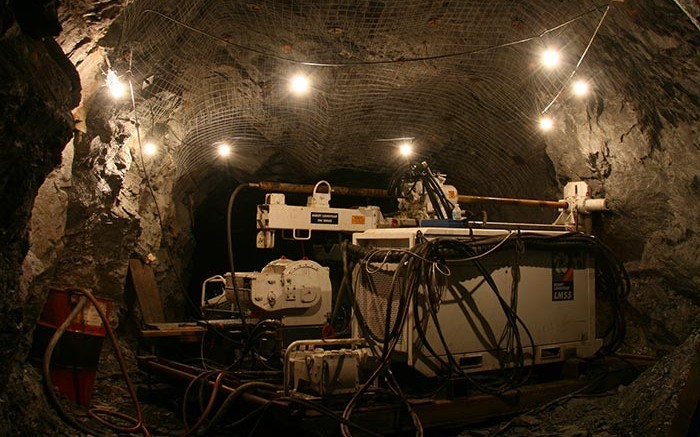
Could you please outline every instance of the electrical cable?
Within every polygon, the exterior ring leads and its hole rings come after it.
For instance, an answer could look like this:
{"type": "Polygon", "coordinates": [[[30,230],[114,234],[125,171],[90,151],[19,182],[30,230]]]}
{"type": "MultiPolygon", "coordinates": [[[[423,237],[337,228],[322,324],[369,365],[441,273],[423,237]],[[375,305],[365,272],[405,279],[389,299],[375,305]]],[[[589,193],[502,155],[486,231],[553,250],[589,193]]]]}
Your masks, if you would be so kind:
{"type": "Polygon", "coordinates": [[[65,411],[56,395],[53,385],[50,370],[51,357],[56,346],[68,327],[82,310],[88,302],[86,297],[81,297],[73,310],[60,326],[59,326],[50,340],[45,350],[42,363],[42,368],[44,388],[47,395],[48,399],[62,420],[77,430],[86,434],[101,437],[104,435],[102,432],[94,430],[79,421],[65,411]]]}
{"type": "Polygon", "coordinates": [[[405,169],[395,173],[388,190],[390,197],[397,200],[401,199],[408,204],[408,208],[404,204],[404,209],[409,209],[409,213],[421,215],[413,217],[417,219],[426,218],[423,208],[418,208],[418,211],[410,211],[413,203],[418,203],[421,207],[427,197],[428,202],[437,218],[443,220],[450,219],[455,206],[448,198],[438,178],[429,167],[427,163],[423,161],[409,164],[405,169]],[[416,191],[420,187],[420,194],[416,191]]]}
{"type": "Polygon", "coordinates": [[[351,427],[371,436],[378,437],[382,437],[382,434],[378,433],[367,428],[336,413],[332,410],[322,405],[301,398],[291,397],[281,397],[272,401],[272,403],[287,407],[286,401],[298,404],[307,408],[312,409],[337,421],[343,426],[351,427]]]}
{"type": "Polygon", "coordinates": [[[182,412],[183,422],[185,429],[185,436],[192,436],[202,425],[211,412],[213,407],[225,374],[222,370],[221,372],[204,372],[198,375],[189,383],[184,395],[183,400],[182,412]],[[187,401],[190,391],[200,379],[204,380],[201,386],[202,387],[206,386],[209,376],[217,375],[212,388],[206,408],[202,412],[196,422],[192,427],[189,426],[187,418],[187,401]]]}
{"type": "MultiPolygon", "coordinates": [[[[420,257],[411,251],[403,251],[402,259],[392,277],[390,296],[387,305],[387,312],[388,318],[392,318],[392,297],[395,287],[399,293],[399,300],[394,323],[385,324],[384,337],[380,355],[372,341],[368,341],[374,355],[379,357],[379,362],[372,373],[356,392],[347,404],[341,416],[348,421],[359,400],[379,376],[382,372],[387,371],[392,381],[390,387],[402,400],[412,418],[417,436],[423,436],[422,425],[418,417],[396,382],[388,367],[394,350],[398,343],[410,309],[409,304],[414,297],[415,287],[405,287],[400,277],[403,269],[410,271],[420,257]]],[[[354,305],[361,321],[361,328],[366,337],[376,337],[368,327],[361,315],[361,311],[355,298],[354,305]]],[[[348,427],[344,422],[341,426],[341,434],[345,437],[350,437],[350,432],[348,427]]],[[[372,256],[376,251],[367,256],[372,256]]]]}
{"type": "Polygon", "coordinates": [[[143,9],[142,14],[150,13],[156,15],[184,28],[230,46],[283,62],[299,65],[315,67],[343,67],[399,64],[437,60],[468,56],[517,45],[538,39],[550,33],[575,22],[599,10],[611,6],[607,4],[594,7],[556,26],[546,29],[540,33],[522,39],[475,49],[437,55],[389,60],[367,61],[332,63],[300,61],[278,55],[251,47],[236,43],[227,39],[217,36],[162,13],[151,9],[143,9]]]}
{"type": "Polygon", "coordinates": [[[340,245],[341,263],[343,270],[343,275],[341,280],[333,309],[328,323],[333,327],[335,336],[347,334],[347,331],[350,327],[351,318],[346,313],[343,320],[345,325],[339,328],[341,329],[335,329],[334,323],[337,319],[338,314],[343,307],[344,299],[346,294],[350,296],[352,292],[348,272],[347,254],[348,240],[343,240],[340,245]]]}
{"type": "MultiPolygon", "coordinates": [[[[218,407],[211,420],[200,430],[199,435],[206,435],[218,425],[231,408],[232,404],[246,392],[252,389],[266,389],[274,392],[278,390],[278,386],[264,382],[256,381],[252,381],[240,385],[226,397],[222,404],[218,407]]],[[[246,420],[247,416],[232,425],[234,427],[246,420]]]]}
{"type": "MultiPolygon", "coordinates": [[[[478,390],[488,393],[501,393],[525,382],[519,378],[520,370],[523,364],[521,359],[516,360],[513,364],[512,374],[504,377],[503,382],[498,385],[486,385],[479,383],[462,371],[461,367],[452,354],[443,335],[439,320],[435,311],[430,311],[430,315],[448,361],[460,375],[466,377],[478,390]]],[[[518,323],[522,326],[528,336],[534,354],[534,341],[527,327],[502,297],[495,282],[488,271],[482,266],[478,260],[472,260],[474,264],[496,297],[507,320],[507,325],[511,326],[516,346],[516,357],[521,358],[524,353],[519,334],[518,323]]],[[[440,253],[438,249],[445,245],[454,246],[456,241],[452,239],[436,239],[422,244],[436,246],[436,253],[440,253]]],[[[499,352],[499,361],[502,371],[506,372],[506,364],[499,352]]],[[[455,247],[469,252],[469,246],[461,244],[455,247]]],[[[495,344],[496,351],[500,351],[500,344],[495,344]]]]}
{"type": "MultiPolygon", "coordinates": [[[[416,260],[427,259],[433,261],[432,268],[413,269],[407,268],[405,288],[421,287],[418,296],[424,295],[427,310],[447,357],[447,362],[438,354],[426,338],[419,315],[418,301],[414,299],[414,326],[420,340],[429,354],[435,358],[437,363],[447,370],[449,379],[455,373],[465,377],[480,390],[491,393],[500,393],[523,383],[528,379],[532,371],[532,365],[527,366],[529,372],[523,373],[521,369],[525,368],[525,351],[520,335],[521,327],[529,342],[533,357],[535,352],[535,345],[531,332],[517,313],[517,284],[520,274],[515,270],[513,280],[511,302],[506,302],[502,297],[494,280],[478,259],[490,254],[508,242],[514,233],[509,233],[506,237],[497,239],[491,238],[472,241],[468,240],[458,241],[454,239],[434,240],[414,246],[411,250],[416,260]],[[502,372],[509,371],[502,383],[485,385],[477,382],[464,373],[449,350],[438,319],[436,306],[440,300],[440,294],[435,272],[441,252],[450,256],[446,261],[464,262],[466,260],[472,261],[495,295],[503,311],[507,321],[507,327],[502,336],[502,340],[493,346],[498,350],[505,349],[506,354],[498,354],[502,372]],[[479,246],[486,247],[486,250],[477,250],[479,246]],[[416,276],[415,271],[423,272],[416,276]]],[[[363,319],[361,310],[357,312],[360,327],[375,340],[379,340],[367,326],[363,319]]],[[[366,253],[365,260],[368,264],[382,251],[377,250],[366,253]]],[[[385,250],[379,269],[390,257],[390,251],[385,250]]],[[[516,241],[520,251],[525,250],[519,237],[516,241]]],[[[365,281],[364,285],[372,292],[371,281],[365,281]]],[[[396,275],[404,263],[398,262],[396,275]]],[[[385,341],[390,337],[385,326],[385,341]]],[[[367,269],[368,272],[376,272],[379,268],[367,269]]],[[[530,358],[531,365],[535,359],[530,358]]]]}
{"type": "Polygon", "coordinates": [[[612,3],[616,0],[611,0],[605,8],[604,12],[595,29],[587,45],[579,59],[576,65],[557,93],[547,106],[541,111],[541,115],[542,114],[546,113],[549,108],[555,103],[576,73],[597,35],[602,25],[606,18],[612,3]]]}
{"type": "MultiPolygon", "coordinates": [[[[596,294],[603,300],[610,303],[612,314],[612,319],[609,325],[603,331],[601,337],[605,340],[597,354],[607,355],[617,350],[623,344],[626,330],[624,313],[622,307],[630,290],[630,283],[629,276],[623,264],[603,242],[592,236],[574,232],[558,235],[546,235],[522,232],[518,237],[527,249],[550,251],[556,250],[581,252],[591,255],[595,261],[596,271],[596,294]]],[[[479,254],[480,248],[489,248],[489,241],[470,241],[471,245],[479,254]]],[[[511,248],[514,243],[512,239],[504,242],[504,248],[511,248]]]]}
{"type": "MultiPolygon", "coordinates": [[[[591,253],[596,256],[600,280],[606,280],[600,292],[610,290],[618,313],[620,298],[625,297],[629,287],[627,275],[622,264],[614,260],[609,250],[595,238],[576,233],[552,236],[517,231],[517,238],[512,238],[514,232],[507,234],[505,238],[463,239],[435,239],[418,243],[409,251],[402,249],[378,249],[366,251],[353,247],[353,252],[364,255],[364,267],[360,267],[353,283],[356,290],[361,277],[365,275],[362,285],[372,293],[379,295],[369,275],[376,274],[390,261],[396,265],[390,288],[405,290],[400,294],[396,313],[389,311],[393,301],[392,290],[388,291],[387,310],[383,338],[378,337],[378,333],[368,326],[357,300],[353,301],[357,321],[370,346],[382,344],[381,354],[375,353],[380,359],[373,373],[347,405],[342,416],[348,418],[359,398],[382,371],[390,372],[388,365],[389,359],[399,339],[405,318],[406,301],[413,300],[416,332],[427,350],[447,369],[449,378],[455,371],[465,377],[479,390],[490,393],[501,393],[527,381],[532,372],[536,348],[531,332],[517,313],[518,301],[517,290],[520,279],[520,258],[526,249],[553,251],[558,250],[576,250],[591,253]],[[498,355],[503,377],[502,382],[486,384],[477,381],[465,374],[449,350],[437,317],[440,289],[437,272],[445,273],[447,267],[438,268],[443,262],[458,262],[471,261],[494,294],[506,317],[507,325],[495,347],[506,352],[498,355]],[[497,285],[487,269],[481,264],[480,259],[500,249],[515,249],[512,276],[510,303],[502,297],[497,285]],[[447,357],[446,362],[438,355],[427,340],[421,326],[417,304],[422,295],[428,312],[447,357]],[[530,344],[530,365],[526,367],[526,356],[521,333],[521,328],[530,344]]],[[[621,344],[620,335],[624,330],[621,314],[616,314],[606,346],[601,350],[612,349],[621,344]]],[[[344,436],[350,435],[346,427],[340,426],[344,436]]]]}
{"type": "Polygon", "coordinates": [[[266,335],[275,335],[277,331],[268,330],[266,331],[259,331],[259,329],[268,325],[278,325],[274,328],[278,328],[281,324],[281,321],[276,319],[262,319],[255,325],[247,338],[240,355],[236,360],[225,368],[226,371],[233,371],[240,365],[248,354],[248,352],[252,351],[255,341],[266,335]]]}
{"type": "Polygon", "coordinates": [[[135,410],[137,414],[136,418],[111,410],[99,408],[95,408],[88,411],[89,415],[103,424],[119,432],[131,433],[140,432],[145,436],[149,437],[150,433],[143,423],[142,416],[142,411],[140,407],[134,386],[129,376],[125,361],[117,342],[116,337],[103,310],[96,299],[89,290],[83,289],[78,289],[78,291],[88,298],[91,302],[99,316],[110,340],[115,354],[126,383],[135,410]],[[102,418],[99,414],[103,415],[116,417],[133,425],[128,427],[117,425],[102,418]]]}
{"type": "Polygon", "coordinates": [[[227,208],[226,227],[228,257],[230,272],[235,304],[238,312],[245,335],[249,338],[250,333],[247,326],[246,317],[241,306],[235,274],[235,268],[233,252],[232,229],[231,230],[232,222],[233,206],[236,199],[240,192],[244,189],[257,187],[257,184],[251,183],[242,183],[236,187],[230,196],[227,208]]]}
{"type": "MultiPolygon", "coordinates": [[[[151,178],[145,163],[143,152],[142,138],[140,132],[140,123],[138,115],[132,81],[132,62],[133,52],[129,52],[129,61],[128,80],[131,104],[134,115],[134,120],[136,131],[136,136],[139,152],[139,156],[141,163],[141,167],[147,187],[152,198],[156,217],[158,221],[161,237],[161,244],[167,248],[167,243],[165,239],[165,229],[162,216],[154,189],[152,185],[151,178]]],[[[198,306],[192,300],[189,294],[180,281],[176,281],[185,298],[195,312],[200,313],[198,306]]],[[[164,252],[169,264],[177,271],[174,264],[170,258],[169,251],[167,250],[164,252]]],[[[110,61],[106,58],[108,65],[110,61]]]]}

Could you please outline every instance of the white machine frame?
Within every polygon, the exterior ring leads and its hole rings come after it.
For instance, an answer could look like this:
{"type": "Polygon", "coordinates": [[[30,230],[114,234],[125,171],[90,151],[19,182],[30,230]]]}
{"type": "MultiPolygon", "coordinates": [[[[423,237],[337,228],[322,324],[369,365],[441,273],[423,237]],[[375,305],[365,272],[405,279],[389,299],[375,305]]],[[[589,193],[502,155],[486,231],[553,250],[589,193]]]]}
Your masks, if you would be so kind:
{"type": "MultiPolygon", "coordinates": [[[[543,251],[526,251],[520,262],[519,296],[517,312],[532,334],[536,348],[533,352],[524,330],[520,329],[528,364],[537,364],[562,361],[568,358],[592,356],[600,347],[603,342],[595,337],[595,269],[591,258],[582,254],[581,264],[574,268],[570,295],[555,296],[553,288],[553,263],[551,253],[543,251]]],[[[488,344],[483,322],[488,321],[492,336],[499,337],[506,324],[505,317],[493,292],[473,267],[451,267],[448,291],[443,297],[438,313],[438,318],[452,354],[465,372],[479,372],[501,368],[501,363],[493,344],[488,344]]],[[[514,231],[489,229],[416,228],[371,230],[353,235],[353,243],[362,247],[411,249],[419,232],[426,238],[510,237],[514,231]]],[[[416,334],[412,305],[403,332],[395,351],[395,357],[427,376],[433,376],[437,373],[438,361],[423,350],[416,334]]],[[[511,269],[497,253],[481,259],[497,284],[502,297],[508,302],[511,294],[511,269]]],[[[386,314],[386,301],[355,281],[356,300],[370,314],[363,314],[364,318],[376,316],[383,320],[386,314]]],[[[432,347],[446,356],[432,323],[426,316],[425,334],[432,347]]],[[[390,278],[396,268],[396,264],[384,263],[380,272],[390,278]]],[[[353,337],[362,336],[356,317],[353,323],[353,337]]],[[[550,236],[565,234],[557,231],[530,231],[550,236]]]]}

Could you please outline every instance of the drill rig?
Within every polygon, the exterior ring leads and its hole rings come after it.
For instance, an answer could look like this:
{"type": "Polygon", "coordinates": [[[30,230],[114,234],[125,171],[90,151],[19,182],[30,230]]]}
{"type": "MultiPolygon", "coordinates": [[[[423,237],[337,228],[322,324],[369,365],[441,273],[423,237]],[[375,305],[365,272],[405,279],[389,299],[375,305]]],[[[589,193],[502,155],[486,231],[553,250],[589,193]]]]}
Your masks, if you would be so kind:
{"type": "MultiPolygon", "coordinates": [[[[502,392],[525,382],[533,366],[558,362],[614,349],[620,343],[620,318],[615,314],[612,328],[596,336],[596,276],[604,276],[608,294],[619,300],[625,295],[622,266],[611,261],[611,254],[589,233],[592,212],[608,210],[605,199],[592,199],[587,184],[580,182],[567,183],[562,200],[548,201],[460,196],[454,186],[444,184],[447,176],[433,173],[425,163],[419,163],[395,180],[388,193],[398,200],[399,212],[386,218],[378,207],[336,208],[329,205],[334,188],[324,180],[312,186],[258,183],[255,188],[280,188],[286,191],[311,192],[305,206],[287,205],[284,193],[267,193],[264,204],[257,206],[258,248],[274,248],[276,233],[293,240],[308,240],[314,231],[348,232],[353,240],[343,244],[343,280],[338,291],[332,290],[328,268],[310,260],[275,259],[259,272],[231,272],[204,280],[201,303],[204,311],[226,306],[233,320],[277,320],[281,331],[295,329],[297,333],[280,342],[285,392],[297,396],[325,396],[353,393],[358,396],[378,383],[379,370],[398,366],[427,379],[459,378],[486,392],[502,392]],[[559,208],[559,217],[551,224],[488,222],[484,214],[479,221],[466,216],[460,205],[483,201],[559,208]],[[337,308],[344,305],[352,311],[352,319],[343,326],[336,326],[337,308]],[[332,338],[337,330],[350,333],[349,338],[332,338]]],[[[379,195],[381,190],[360,191],[341,187],[337,192],[379,195]]]]}

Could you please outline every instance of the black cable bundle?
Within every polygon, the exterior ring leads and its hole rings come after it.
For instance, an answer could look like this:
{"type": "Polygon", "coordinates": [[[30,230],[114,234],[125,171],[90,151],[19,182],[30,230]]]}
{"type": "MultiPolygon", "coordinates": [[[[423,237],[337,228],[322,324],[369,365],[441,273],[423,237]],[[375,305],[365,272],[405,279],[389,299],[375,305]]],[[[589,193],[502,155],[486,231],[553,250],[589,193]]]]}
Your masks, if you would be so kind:
{"type": "MultiPolygon", "coordinates": [[[[624,342],[625,326],[622,307],[630,287],[629,278],[623,264],[617,260],[610,249],[594,237],[578,233],[570,233],[552,236],[543,234],[512,231],[503,237],[438,238],[427,241],[419,232],[413,249],[368,249],[349,245],[345,247],[344,266],[347,281],[353,285],[353,310],[360,329],[379,361],[373,373],[348,403],[342,417],[348,420],[357,402],[382,373],[390,389],[404,401],[414,420],[417,434],[423,433],[421,426],[389,367],[391,356],[400,340],[411,308],[413,312],[415,332],[427,353],[438,363],[443,371],[443,382],[447,382],[456,376],[466,379],[478,390],[489,393],[502,393],[526,382],[532,371],[536,345],[529,330],[517,313],[520,276],[520,261],[526,250],[554,251],[558,250],[584,252],[596,258],[596,290],[609,301],[613,314],[611,325],[603,333],[604,343],[598,354],[613,353],[624,342]],[[439,307],[451,273],[450,266],[458,266],[469,262],[475,267],[497,299],[506,319],[506,325],[500,337],[492,347],[497,351],[500,364],[500,377],[489,383],[477,380],[464,371],[450,350],[438,317],[439,307]],[[387,275],[389,263],[395,267],[386,299],[386,310],[383,333],[369,327],[358,301],[356,293],[360,284],[375,295],[380,295],[372,276],[382,271],[387,275]],[[480,260],[501,250],[513,250],[511,294],[510,301],[503,299],[496,283],[480,260]],[[427,316],[432,323],[444,353],[440,355],[426,337],[427,316]],[[353,270],[347,259],[353,256],[358,260],[354,282],[348,276],[353,270]],[[527,354],[521,332],[525,334],[530,350],[527,354]]],[[[340,426],[344,436],[349,436],[348,427],[340,426]]]]}
{"type": "Polygon", "coordinates": [[[609,354],[618,349],[624,340],[625,328],[622,306],[629,291],[629,279],[623,264],[616,260],[610,249],[594,237],[578,233],[551,236],[537,233],[511,232],[504,237],[438,238],[419,243],[410,250],[400,249],[367,249],[351,247],[350,254],[363,255],[357,280],[374,295],[378,294],[371,276],[389,263],[396,266],[389,292],[383,336],[367,324],[356,301],[354,306],[355,316],[364,335],[382,349],[382,359],[395,348],[406,321],[408,305],[412,305],[415,331],[426,352],[439,364],[445,378],[457,376],[467,379],[479,390],[490,393],[500,393],[526,382],[532,369],[535,346],[531,333],[517,313],[520,258],[526,250],[554,251],[559,250],[587,253],[596,259],[596,279],[598,294],[609,302],[612,312],[611,322],[601,335],[605,340],[598,354],[609,354]],[[437,314],[450,272],[450,266],[469,262],[475,267],[495,296],[506,319],[506,325],[500,337],[492,346],[497,352],[501,366],[501,376],[495,383],[487,384],[478,382],[465,373],[449,349],[437,314]],[[480,260],[496,251],[510,250],[514,252],[510,301],[504,299],[495,282],[480,260]],[[431,321],[443,351],[441,355],[429,341],[424,328],[427,320],[431,321]],[[398,297],[398,311],[391,313],[391,301],[398,297]],[[525,353],[525,344],[529,344],[531,352],[525,353]],[[521,338],[521,333],[525,333],[526,339],[521,338]]]}
{"type": "MultiPolygon", "coordinates": [[[[368,343],[373,352],[374,356],[379,357],[378,363],[371,375],[360,387],[347,404],[342,416],[345,421],[349,421],[352,411],[361,398],[370,388],[379,377],[383,375],[389,389],[402,400],[413,421],[417,436],[423,436],[423,429],[419,418],[412,407],[389,367],[392,354],[400,339],[402,331],[408,316],[412,294],[415,288],[405,286],[402,270],[410,271],[416,267],[412,262],[414,256],[410,250],[397,250],[387,255],[401,256],[400,268],[393,276],[387,303],[384,331],[381,337],[373,330],[369,328],[356,299],[353,299],[353,307],[355,316],[368,343]],[[392,314],[392,305],[394,293],[398,293],[398,305],[396,314],[392,314]]],[[[357,274],[355,280],[363,280],[365,285],[374,286],[372,280],[357,274]]],[[[344,437],[350,437],[349,428],[345,423],[341,423],[341,432],[344,437]]],[[[347,265],[343,268],[348,276],[352,274],[353,269],[347,265]]],[[[362,261],[361,266],[362,272],[369,265],[369,261],[362,261]]],[[[357,289],[357,283],[353,283],[353,289],[357,289]]],[[[376,253],[370,252],[369,259],[376,253]]],[[[343,257],[346,262],[347,257],[343,257]]],[[[376,288],[372,291],[376,293],[376,288]]]]}
{"type": "MultiPolygon", "coordinates": [[[[596,269],[596,295],[610,305],[611,315],[611,321],[601,334],[604,342],[597,354],[604,355],[613,353],[621,347],[624,341],[626,329],[623,306],[630,290],[630,280],[623,263],[619,261],[610,248],[597,238],[581,233],[573,232],[554,236],[534,233],[523,233],[518,236],[525,249],[552,251],[557,250],[563,250],[584,252],[594,257],[596,269]]],[[[469,240],[469,244],[479,253],[493,250],[494,245],[493,240],[485,239],[483,240],[469,240]]],[[[511,238],[502,243],[502,248],[512,248],[516,242],[511,238]]]]}
{"type": "MultiPolygon", "coordinates": [[[[499,342],[493,347],[497,352],[500,365],[500,377],[495,383],[487,384],[477,381],[464,371],[453,355],[448,346],[437,313],[435,304],[427,305],[428,312],[440,340],[441,345],[447,358],[446,363],[428,343],[422,321],[418,319],[418,302],[414,302],[415,327],[419,337],[428,351],[447,371],[450,377],[455,374],[468,380],[478,390],[488,393],[502,393],[526,382],[530,374],[531,366],[526,366],[526,355],[520,332],[520,327],[526,333],[532,351],[534,351],[535,345],[530,331],[517,314],[517,283],[514,283],[515,290],[510,303],[505,300],[487,269],[481,264],[479,255],[468,242],[454,239],[434,239],[418,245],[413,249],[430,260],[439,260],[447,267],[466,261],[472,262],[496,297],[506,319],[506,325],[499,342]],[[505,342],[506,348],[502,348],[505,342]]],[[[421,282],[424,298],[428,302],[438,302],[440,298],[435,281],[421,282]]]]}
{"type": "MultiPolygon", "coordinates": [[[[520,370],[524,367],[524,353],[519,333],[518,324],[524,328],[534,349],[532,337],[520,318],[510,308],[507,302],[501,297],[496,285],[487,270],[474,259],[499,301],[508,321],[514,328],[511,335],[516,345],[518,359],[513,360],[515,370],[505,369],[510,363],[502,362],[503,379],[496,384],[484,384],[471,379],[462,369],[450,351],[437,316],[443,293],[447,286],[447,278],[451,273],[444,253],[456,253],[460,255],[477,256],[467,245],[460,243],[453,247],[454,240],[431,240],[420,243],[410,250],[400,249],[379,249],[371,251],[360,262],[353,289],[358,290],[358,280],[374,294],[379,294],[371,275],[382,270],[389,260],[399,258],[386,298],[386,311],[382,336],[369,326],[356,299],[353,300],[355,315],[362,332],[379,361],[372,374],[351,399],[344,410],[343,417],[348,419],[360,398],[383,373],[390,390],[403,400],[414,422],[417,435],[422,435],[422,426],[401,388],[393,375],[389,366],[392,354],[400,341],[411,308],[416,319],[414,325],[424,346],[447,372],[447,382],[454,374],[469,379],[476,388],[489,393],[501,393],[525,381],[520,370]],[[428,314],[439,336],[447,361],[441,356],[427,340],[418,315],[420,303],[427,305],[428,314]],[[396,297],[397,303],[395,309],[392,304],[396,297]]],[[[341,424],[341,431],[345,437],[349,436],[349,429],[341,424]]]]}
{"type": "Polygon", "coordinates": [[[408,168],[404,170],[392,179],[388,191],[390,196],[394,199],[406,199],[411,198],[418,188],[418,182],[420,182],[422,192],[416,194],[420,196],[426,195],[432,206],[438,219],[449,219],[455,206],[447,197],[444,192],[440,183],[426,162],[409,164],[408,168]]]}

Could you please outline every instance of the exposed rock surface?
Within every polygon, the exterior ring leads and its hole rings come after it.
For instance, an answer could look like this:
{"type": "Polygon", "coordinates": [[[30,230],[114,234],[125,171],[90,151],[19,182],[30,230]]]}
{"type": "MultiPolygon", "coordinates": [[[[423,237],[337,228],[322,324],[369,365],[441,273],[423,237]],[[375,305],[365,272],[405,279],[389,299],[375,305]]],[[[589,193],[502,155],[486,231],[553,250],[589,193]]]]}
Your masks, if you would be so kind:
{"type": "Polygon", "coordinates": [[[535,437],[556,436],[579,437],[632,437],[667,436],[678,405],[678,396],[684,388],[700,342],[700,334],[694,333],[672,353],[663,358],[628,386],[621,386],[605,398],[583,396],[563,399],[546,410],[523,415],[510,422],[510,427],[501,432],[496,432],[502,425],[491,431],[473,430],[460,434],[464,437],[488,436],[520,436],[535,437]]]}
{"type": "Polygon", "coordinates": [[[43,301],[43,296],[30,293],[20,283],[21,266],[28,249],[27,231],[30,213],[38,190],[47,174],[60,162],[61,153],[71,134],[73,123],[70,111],[78,104],[79,84],[74,81],[78,75],[49,35],[41,41],[41,29],[32,32],[38,39],[30,38],[15,22],[8,2],[2,1],[0,5],[2,24],[0,31],[0,164],[0,197],[3,203],[0,219],[0,334],[0,403],[0,428],[5,435],[31,435],[46,426],[48,419],[37,420],[45,415],[45,404],[32,370],[24,364],[32,330],[43,301]]]}
{"type": "MultiPolygon", "coordinates": [[[[136,134],[137,119],[128,95],[114,100],[104,85],[105,72],[108,68],[105,51],[97,44],[123,6],[119,1],[95,2],[69,2],[60,12],[64,30],[59,39],[63,48],[77,67],[83,84],[83,97],[75,112],[77,134],[68,147],[62,169],[47,179],[32,219],[33,250],[25,261],[28,280],[42,269],[50,269],[49,278],[35,285],[38,290],[47,285],[87,287],[115,301],[118,315],[124,315],[123,295],[128,259],[133,256],[144,257],[153,252],[157,257],[156,270],[162,283],[174,291],[164,295],[170,319],[182,316],[182,294],[178,286],[182,281],[180,272],[187,266],[191,249],[187,214],[178,213],[181,203],[173,200],[172,190],[176,179],[171,156],[175,140],[166,134],[159,139],[160,150],[156,156],[143,158],[136,134]],[[54,242],[57,249],[49,253],[41,248],[54,242]],[[54,223],[53,229],[44,227],[47,222],[54,223]],[[175,214],[180,214],[178,221],[172,222],[175,214]],[[167,245],[172,250],[160,250],[167,245]]],[[[147,139],[148,126],[153,125],[147,113],[138,114],[144,144],[147,139]]]]}
{"type": "Polygon", "coordinates": [[[697,114],[700,103],[700,66],[698,62],[698,30],[680,20],[676,29],[662,24],[655,19],[661,13],[677,14],[674,4],[660,2],[654,6],[632,1],[623,13],[613,15],[608,29],[599,36],[600,46],[590,54],[583,74],[595,78],[595,93],[589,97],[586,105],[571,98],[552,108],[561,126],[547,138],[547,150],[561,180],[585,180],[592,184],[596,194],[609,198],[613,211],[602,218],[601,236],[627,264],[633,281],[629,319],[633,327],[628,345],[638,352],[651,352],[666,345],[677,344],[700,326],[700,236],[698,228],[700,221],[700,188],[700,119],[697,114]]]}
{"type": "MultiPolygon", "coordinates": [[[[433,161],[463,193],[553,198],[565,181],[583,179],[592,185],[596,195],[609,197],[614,209],[600,220],[601,237],[626,261],[634,282],[627,315],[632,327],[626,347],[636,352],[664,351],[682,342],[700,323],[700,237],[697,230],[700,222],[700,122],[700,67],[697,60],[700,35],[672,0],[630,1],[616,5],[579,73],[595,78],[594,93],[585,103],[564,97],[549,111],[560,124],[546,139],[508,131],[523,128],[502,117],[483,126],[464,115],[472,106],[488,110],[490,101],[480,101],[458,82],[437,81],[457,89],[433,96],[423,85],[421,69],[397,70],[385,86],[391,105],[382,108],[374,101],[361,107],[359,123],[340,136],[333,125],[348,116],[342,101],[319,97],[312,105],[295,107],[307,118],[289,121],[285,109],[265,115],[272,84],[261,74],[268,64],[253,56],[239,56],[231,66],[177,64],[174,59],[186,34],[181,28],[168,35],[160,57],[149,58],[170,68],[172,77],[184,71],[201,71],[203,80],[236,82],[236,101],[257,119],[248,128],[262,136],[225,172],[207,167],[190,146],[216,128],[206,108],[207,99],[222,96],[148,84],[149,74],[160,65],[138,64],[133,71],[139,122],[128,98],[113,101],[104,89],[105,54],[123,72],[130,69],[130,52],[124,49],[123,30],[141,15],[119,15],[133,2],[72,0],[59,11],[64,31],[57,39],[79,71],[81,84],[76,83],[76,73],[51,41],[43,42],[26,36],[55,28],[50,25],[19,28],[7,1],[0,1],[0,190],[4,204],[0,216],[0,359],[0,410],[0,430],[31,434],[47,422],[23,419],[42,412],[25,406],[42,402],[32,370],[21,366],[48,284],[91,287],[122,307],[127,258],[154,253],[158,261],[155,266],[169,318],[180,317],[184,308],[182,293],[194,245],[191,229],[194,211],[217,186],[255,177],[310,182],[312,178],[333,177],[339,167],[351,175],[389,173],[390,154],[355,144],[355,138],[369,139],[371,122],[407,129],[417,124],[429,148],[421,155],[433,161]],[[446,110],[401,113],[413,92],[451,103],[446,110]],[[144,138],[157,135],[161,149],[156,157],[143,159],[135,133],[139,127],[144,138]],[[318,125],[329,130],[325,145],[307,138],[318,125]],[[482,129],[498,138],[493,144],[478,140],[482,129]],[[517,144],[518,154],[504,149],[509,140],[517,144]],[[28,219],[33,205],[31,232],[27,241],[28,219]],[[74,117],[77,133],[70,143],[74,117]],[[197,164],[191,172],[182,162],[197,164]],[[446,136],[429,136],[436,129],[446,136]],[[152,108],[169,109],[154,115],[152,108]]],[[[295,47],[269,45],[267,51],[298,54],[323,49],[323,44],[284,34],[295,41],[295,47]]],[[[161,38],[158,27],[132,36],[136,54],[147,37],[161,38]]],[[[369,45],[353,47],[373,59],[382,56],[369,45]]],[[[243,5],[252,18],[260,12],[262,1],[243,5]]],[[[367,17],[383,9],[383,2],[367,2],[367,17]]],[[[184,11],[199,20],[206,1],[199,1],[194,9],[184,11]]],[[[631,413],[615,428],[620,432],[635,420],[631,413]]],[[[352,46],[344,35],[328,47],[352,46]]],[[[234,51],[211,51],[228,62],[234,51]]],[[[162,5],[168,13],[173,3],[153,1],[147,5],[162,5]]],[[[432,18],[428,26],[440,26],[441,17],[432,18]]],[[[514,28],[526,24],[511,17],[514,28]]],[[[413,46],[406,53],[420,55],[413,46]]],[[[474,88],[484,85],[475,77],[474,88]]],[[[576,435],[577,428],[562,431],[576,435]]],[[[492,101],[506,100],[494,94],[492,101]]]]}

